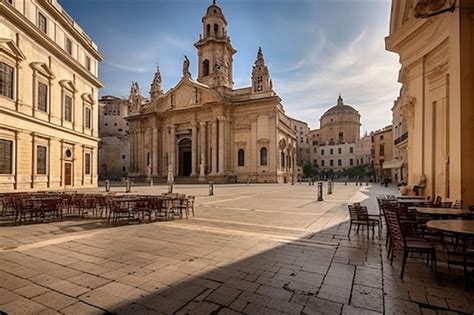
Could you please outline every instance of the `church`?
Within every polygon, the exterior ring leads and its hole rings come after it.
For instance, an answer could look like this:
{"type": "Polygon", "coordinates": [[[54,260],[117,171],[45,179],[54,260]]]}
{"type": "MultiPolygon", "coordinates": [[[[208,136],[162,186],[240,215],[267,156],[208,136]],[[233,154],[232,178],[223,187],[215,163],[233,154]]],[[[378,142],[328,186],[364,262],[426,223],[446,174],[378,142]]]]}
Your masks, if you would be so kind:
{"type": "Polygon", "coordinates": [[[272,83],[262,50],[258,49],[256,60],[252,68],[248,67],[251,74],[251,86],[237,89],[233,89],[233,56],[236,52],[227,33],[227,22],[221,8],[213,0],[202,20],[202,34],[194,45],[197,50],[198,69],[197,80],[193,79],[189,70],[190,60],[184,56],[182,78],[175,86],[165,93],[161,88],[162,78],[158,68],[155,74],[150,91],[150,99],[146,100],[141,94],[137,83],[133,83],[130,95],[130,110],[128,115],[130,142],[130,158],[129,177],[136,181],[152,180],[163,181],[171,176],[179,182],[192,182],[243,183],[247,182],[270,183],[282,183],[296,181],[296,136],[290,119],[285,113],[280,98],[273,89],[272,83]]]}

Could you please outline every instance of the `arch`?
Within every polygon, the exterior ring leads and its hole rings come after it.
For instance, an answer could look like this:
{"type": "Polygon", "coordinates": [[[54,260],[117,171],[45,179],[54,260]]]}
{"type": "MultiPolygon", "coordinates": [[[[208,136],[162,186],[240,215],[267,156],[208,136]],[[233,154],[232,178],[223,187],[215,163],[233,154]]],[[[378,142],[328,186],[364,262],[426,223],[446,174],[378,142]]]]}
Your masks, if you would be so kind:
{"type": "Polygon", "coordinates": [[[202,67],[203,77],[205,77],[209,75],[210,69],[210,65],[209,60],[205,59],[202,63],[202,67]]]}
{"type": "Polygon", "coordinates": [[[214,24],[214,35],[217,37],[219,33],[219,28],[218,24],[214,24]]]}
{"type": "Polygon", "coordinates": [[[190,138],[182,138],[178,143],[178,172],[179,176],[190,176],[192,171],[192,142],[190,138]]]}
{"type": "Polygon", "coordinates": [[[210,24],[207,24],[206,29],[206,37],[209,37],[211,34],[211,28],[210,24]]]}
{"type": "Polygon", "coordinates": [[[238,166],[241,167],[245,166],[245,153],[244,149],[239,149],[238,152],[238,166]]]}
{"type": "Polygon", "coordinates": [[[263,166],[267,166],[268,162],[268,151],[266,147],[262,147],[260,150],[260,165],[263,166]]]}

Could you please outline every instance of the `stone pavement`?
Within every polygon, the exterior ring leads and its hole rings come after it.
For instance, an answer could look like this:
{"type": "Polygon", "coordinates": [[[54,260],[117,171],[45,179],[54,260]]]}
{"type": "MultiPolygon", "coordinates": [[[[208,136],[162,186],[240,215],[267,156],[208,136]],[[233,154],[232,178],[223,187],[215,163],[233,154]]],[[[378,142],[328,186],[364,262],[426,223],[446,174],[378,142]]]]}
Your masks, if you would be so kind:
{"type": "MultiPolygon", "coordinates": [[[[394,192],[394,188],[364,187],[336,183],[333,195],[325,196],[325,202],[316,202],[316,185],[215,185],[216,196],[207,196],[207,186],[177,185],[174,191],[197,195],[196,218],[136,225],[111,226],[96,220],[67,220],[56,223],[0,227],[0,310],[9,314],[40,314],[45,313],[90,314],[114,313],[123,314],[351,314],[472,314],[474,310],[474,292],[464,292],[461,279],[455,279],[460,270],[449,271],[440,263],[440,282],[417,256],[409,259],[404,282],[399,279],[401,257],[396,257],[393,266],[387,263],[384,236],[368,240],[364,231],[348,239],[347,211],[346,204],[358,201],[368,205],[371,211],[378,212],[374,196],[394,192]]],[[[166,191],[166,186],[134,188],[137,193],[160,193],[166,191]]]]}

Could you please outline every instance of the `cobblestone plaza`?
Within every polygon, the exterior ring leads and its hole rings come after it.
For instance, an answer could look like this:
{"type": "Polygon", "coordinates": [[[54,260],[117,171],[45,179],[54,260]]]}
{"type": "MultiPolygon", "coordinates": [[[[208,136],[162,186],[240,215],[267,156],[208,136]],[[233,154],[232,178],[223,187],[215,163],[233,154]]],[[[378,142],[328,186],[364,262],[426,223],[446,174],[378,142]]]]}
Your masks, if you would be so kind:
{"type": "MultiPolygon", "coordinates": [[[[460,270],[452,269],[450,274],[440,254],[438,268],[439,279],[414,255],[409,260],[404,280],[399,279],[401,256],[396,256],[392,267],[386,258],[384,231],[368,241],[364,230],[347,238],[348,226],[347,204],[359,201],[368,206],[371,212],[378,213],[375,196],[395,192],[393,188],[336,183],[332,195],[325,195],[324,202],[317,202],[316,186],[297,185],[215,185],[215,196],[208,196],[208,185],[175,185],[175,191],[196,195],[196,217],[187,219],[140,224],[109,225],[100,220],[66,219],[61,222],[0,227],[0,310],[9,314],[47,313],[90,314],[114,313],[123,314],[281,314],[466,314],[474,312],[474,293],[463,290],[460,270]]],[[[132,188],[134,193],[161,193],[167,190],[166,186],[132,188]]]]}

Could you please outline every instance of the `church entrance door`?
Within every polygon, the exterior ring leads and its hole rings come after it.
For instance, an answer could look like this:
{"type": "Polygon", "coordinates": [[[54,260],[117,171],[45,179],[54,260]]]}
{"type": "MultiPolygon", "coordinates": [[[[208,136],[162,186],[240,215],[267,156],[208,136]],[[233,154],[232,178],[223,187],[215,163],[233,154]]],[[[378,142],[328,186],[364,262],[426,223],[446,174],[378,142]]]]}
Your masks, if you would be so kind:
{"type": "Polygon", "coordinates": [[[192,171],[192,155],[191,140],[189,139],[183,139],[178,143],[179,161],[179,176],[190,176],[192,171]]]}

